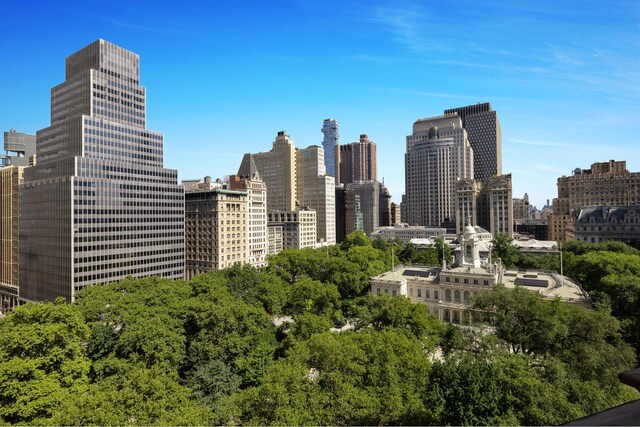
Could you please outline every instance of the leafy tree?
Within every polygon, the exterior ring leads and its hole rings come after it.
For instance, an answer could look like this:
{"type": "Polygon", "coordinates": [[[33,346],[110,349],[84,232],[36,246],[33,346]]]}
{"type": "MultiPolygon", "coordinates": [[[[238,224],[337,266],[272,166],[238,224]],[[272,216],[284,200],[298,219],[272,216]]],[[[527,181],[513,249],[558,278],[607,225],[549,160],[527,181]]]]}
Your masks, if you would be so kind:
{"type": "Polygon", "coordinates": [[[277,344],[275,340],[275,328],[269,316],[261,307],[251,305],[231,295],[224,284],[217,280],[216,276],[200,275],[188,282],[195,293],[184,301],[185,318],[184,325],[186,342],[187,360],[181,370],[187,373],[201,364],[213,360],[219,360],[231,367],[234,373],[245,376],[242,382],[249,383],[255,380],[256,373],[263,368],[256,364],[256,370],[247,369],[247,360],[264,360],[265,353],[273,355],[277,344]]]}
{"type": "Polygon", "coordinates": [[[88,381],[89,361],[84,354],[84,343],[87,339],[89,330],[75,306],[65,304],[61,297],[53,304],[29,304],[18,307],[7,317],[0,319],[0,420],[7,423],[18,424],[34,423],[40,424],[51,415],[60,402],[87,389],[88,381]]]}
{"type": "Polygon", "coordinates": [[[443,259],[443,252],[444,256],[448,264],[449,263],[453,262],[453,252],[443,239],[439,238],[435,238],[435,250],[437,251],[438,259],[438,264],[441,264],[443,259]]]}
{"type": "Polygon", "coordinates": [[[368,246],[372,246],[372,242],[370,238],[366,236],[366,234],[361,230],[356,230],[345,237],[345,241],[341,242],[340,246],[343,251],[346,251],[355,246],[361,246],[365,247],[368,246]]]}
{"type": "Polygon", "coordinates": [[[332,284],[324,284],[306,277],[303,277],[294,283],[291,289],[290,304],[288,312],[291,314],[296,314],[308,312],[318,315],[325,315],[332,316],[338,308],[340,296],[336,286],[332,284]]]}
{"type": "Polygon", "coordinates": [[[417,255],[417,249],[415,245],[411,243],[406,243],[398,253],[398,257],[401,263],[409,264],[413,262],[417,255]]]}
{"type": "Polygon", "coordinates": [[[559,299],[547,300],[537,293],[531,292],[517,286],[513,291],[498,285],[494,290],[478,294],[474,299],[473,307],[486,313],[498,337],[509,343],[513,352],[556,357],[571,366],[582,381],[594,380],[613,389],[618,389],[617,373],[631,368],[635,362],[632,348],[622,341],[617,320],[606,312],[589,310],[581,307],[563,303],[559,299]]]}
{"type": "Polygon", "coordinates": [[[237,390],[240,385],[242,380],[240,376],[234,374],[229,366],[220,360],[210,360],[198,366],[189,374],[186,380],[186,385],[192,390],[194,399],[201,404],[209,408],[215,412],[222,398],[230,395],[237,390]]]}
{"type": "Polygon", "coordinates": [[[537,362],[529,356],[504,353],[480,356],[466,353],[455,356],[450,356],[433,365],[428,391],[425,395],[426,405],[436,409],[439,424],[446,425],[557,425],[586,415],[580,406],[569,402],[567,395],[541,377],[537,362]]]}
{"type": "Polygon", "coordinates": [[[127,370],[126,374],[113,375],[90,386],[87,392],[75,395],[61,402],[50,421],[53,425],[199,425],[210,424],[213,418],[211,412],[204,407],[192,401],[190,397],[191,393],[189,389],[178,384],[177,375],[168,372],[158,365],[147,368],[139,363],[127,370]]]}
{"type": "Polygon", "coordinates": [[[425,250],[418,251],[413,261],[416,264],[435,266],[439,265],[440,261],[441,255],[439,256],[436,248],[431,247],[425,250]]]}
{"type": "Polygon", "coordinates": [[[508,267],[513,266],[517,263],[518,259],[518,252],[516,248],[512,243],[513,239],[506,234],[498,233],[492,242],[493,246],[493,258],[497,257],[501,259],[503,265],[508,267]]]}
{"type": "Polygon", "coordinates": [[[391,297],[384,294],[379,296],[367,295],[358,301],[355,324],[357,330],[372,328],[379,331],[388,330],[405,333],[420,340],[432,350],[438,342],[443,331],[443,324],[433,316],[429,315],[428,309],[423,304],[414,304],[404,297],[391,297]]]}
{"type": "Polygon", "coordinates": [[[236,424],[261,425],[271,424],[283,425],[333,425],[428,424],[433,422],[429,408],[425,407],[421,397],[426,386],[430,364],[417,340],[389,331],[369,331],[357,333],[350,332],[313,334],[308,340],[298,343],[289,350],[286,357],[276,362],[268,371],[259,387],[250,388],[233,397],[237,411],[231,421],[236,424]]]}

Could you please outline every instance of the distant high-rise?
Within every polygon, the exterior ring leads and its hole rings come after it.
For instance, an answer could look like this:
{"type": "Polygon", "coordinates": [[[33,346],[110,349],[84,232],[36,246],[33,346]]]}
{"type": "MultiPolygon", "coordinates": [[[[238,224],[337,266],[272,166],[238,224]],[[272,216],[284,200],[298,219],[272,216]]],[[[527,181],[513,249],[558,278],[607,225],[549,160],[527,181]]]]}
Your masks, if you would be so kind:
{"type": "Polygon", "coordinates": [[[501,129],[496,110],[492,111],[490,103],[479,104],[450,109],[444,111],[444,115],[455,113],[459,115],[462,120],[462,124],[467,132],[469,142],[473,150],[474,160],[474,179],[486,182],[493,176],[502,174],[501,129]]]}
{"type": "MultiPolygon", "coordinates": [[[[405,174],[405,190],[403,216],[408,224],[435,227],[440,227],[443,223],[455,220],[456,206],[456,184],[458,179],[472,178],[474,174],[473,151],[467,137],[467,133],[462,126],[461,118],[456,114],[445,115],[417,120],[413,126],[413,134],[406,137],[405,174]]],[[[457,217],[458,222],[465,220],[457,217]]]]}
{"type": "Polygon", "coordinates": [[[325,119],[323,122],[323,126],[321,130],[324,135],[322,146],[323,146],[325,155],[324,162],[326,169],[326,174],[329,176],[336,177],[335,151],[337,146],[339,145],[339,122],[333,119],[325,119]]]}
{"type": "Polygon", "coordinates": [[[100,39],[66,58],[66,81],[51,89],[51,126],[37,132],[37,165],[26,169],[20,200],[20,298],[24,300],[52,300],[60,296],[72,301],[76,292],[87,285],[117,281],[129,276],[138,277],[154,275],[174,279],[184,277],[184,192],[177,182],[177,171],[163,168],[163,134],[146,129],[146,93],[139,81],[139,55],[100,39]]]}
{"type": "Polygon", "coordinates": [[[462,234],[467,221],[471,220],[471,225],[480,227],[491,232],[494,237],[501,233],[513,238],[514,223],[513,212],[512,183],[511,174],[492,176],[487,182],[471,179],[460,179],[457,183],[456,199],[457,203],[457,211],[456,218],[463,219],[456,221],[456,234],[462,234]]]}
{"type": "Polygon", "coordinates": [[[336,150],[336,182],[347,184],[360,181],[373,181],[377,180],[377,153],[376,144],[368,138],[367,134],[361,134],[358,142],[339,146],[336,150]]]}
{"type": "Polygon", "coordinates": [[[266,265],[266,258],[268,249],[267,212],[267,187],[265,183],[261,178],[254,160],[252,154],[245,154],[240,165],[237,175],[230,177],[229,186],[231,190],[239,190],[246,191],[248,196],[248,255],[247,259],[250,264],[255,267],[261,267],[266,265]]]}
{"type": "MultiPolygon", "coordinates": [[[[335,244],[335,178],[327,175],[324,163],[324,151],[322,147],[316,145],[301,149],[296,149],[293,141],[285,131],[279,131],[271,151],[252,154],[256,167],[267,186],[268,193],[267,200],[267,206],[268,212],[282,211],[287,212],[292,212],[305,207],[317,212],[314,216],[318,223],[316,236],[319,243],[335,244]]],[[[309,215],[303,215],[306,220],[309,215]]]]}
{"type": "Polygon", "coordinates": [[[30,158],[36,154],[36,136],[31,134],[22,133],[12,129],[8,132],[4,132],[4,148],[6,152],[5,156],[0,156],[0,167],[12,165],[13,166],[30,166],[30,158]]]}
{"type": "Polygon", "coordinates": [[[323,148],[315,145],[302,149],[296,149],[296,155],[297,199],[301,207],[306,207],[316,211],[317,229],[317,236],[318,242],[332,245],[336,243],[335,212],[335,178],[325,173],[323,148]]]}
{"type": "Polygon", "coordinates": [[[262,178],[267,185],[268,194],[267,203],[267,209],[270,211],[276,210],[287,211],[292,211],[296,209],[296,159],[295,146],[293,141],[285,131],[279,131],[270,151],[252,154],[252,157],[262,178]]]}

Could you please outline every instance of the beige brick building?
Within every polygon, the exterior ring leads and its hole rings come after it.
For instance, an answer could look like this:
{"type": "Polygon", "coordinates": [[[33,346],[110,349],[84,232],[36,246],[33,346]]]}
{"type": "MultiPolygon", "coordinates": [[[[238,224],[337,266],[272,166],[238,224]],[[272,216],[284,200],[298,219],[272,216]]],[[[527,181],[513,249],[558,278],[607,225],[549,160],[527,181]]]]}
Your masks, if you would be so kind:
{"type": "Polygon", "coordinates": [[[626,168],[626,161],[611,161],[592,164],[590,169],[574,169],[572,176],[562,176],[557,180],[558,196],[553,202],[553,213],[549,217],[549,239],[560,242],[573,240],[575,236],[575,221],[581,208],[588,206],[609,206],[636,205],[640,204],[640,172],[629,172],[626,168]]]}
{"type": "Polygon", "coordinates": [[[24,167],[16,166],[8,166],[0,170],[0,235],[1,240],[0,253],[0,308],[11,308],[18,305],[19,287],[19,186],[23,182],[24,167]]]}
{"type": "Polygon", "coordinates": [[[268,249],[267,236],[267,186],[261,178],[251,154],[245,154],[239,169],[237,175],[229,177],[229,186],[230,190],[246,191],[248,196],[248,222],[247,257],[249,264],[255,267],[260,267],[266,265],[266,258],[268,249]]]}
{"type": "Polygon", "coordinates": [[[316,242],[330,245],[335,244],[335,178],[327,175],[324,160],[324,148],[315,145],[302,149],[296,149],[293,141],[285,131],[279,131],[271,151],[252,154],[256,167],[267,186],[268,193],[267,202],[267,212],[291,212],[305,208],[316,212],[316,242]]]}
{"type": "Polygon", "coordinates": [[[456,234],[461,234],[467,220],[471,219],[472,225],[477,225],[491,232],[494,237],[498,234],[505,234],[513,238],[514,211],[512,193],[512,181],[511,174],[491,176],[486,182],[470,179],[462,179],[457,182],[456,191],[456,234]]]}
{"type": "Polygon", "coordinates": [[[439,227],[446,222],[454,221],[456,213],[456,184],[459,179],[474,178],[473,152],[461,119],[456,113],[444,115],[417,120],[413,125],[413,134],[406,137],[405,176],[405,195],[403,213],[406,222],[412,225],[439,227]]]}
{"type": "Polygon", "coordinates": [[[235,263],[247,263],[248,229],[248,199],[247,192],[218,189],[211,190],[200,190],[185,192],[185,253],[186,261],[185,278],[190,279],[198,274],[230,267],[235,263]]]}
{"type": "Polygon", "coordinates": [[[272,151],[252,154],[253,159],[258,170],[268,189],[267,209],[270,211],[280,210],[285,211],[292,211],[296,209],[297,184],[296,175],[296,155],[294,142],[285,131],[279,131],[272,147],[272,151]]]}

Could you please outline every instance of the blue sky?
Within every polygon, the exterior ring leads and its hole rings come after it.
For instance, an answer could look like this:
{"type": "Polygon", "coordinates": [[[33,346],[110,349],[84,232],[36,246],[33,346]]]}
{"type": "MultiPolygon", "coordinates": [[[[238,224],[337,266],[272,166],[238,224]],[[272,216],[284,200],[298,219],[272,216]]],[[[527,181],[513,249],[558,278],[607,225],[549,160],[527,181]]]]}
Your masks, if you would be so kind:
{"type": "Polygon", "coordinates": [[[64,80],[64,58],[100,37],[141,55],[141,82],[147,89],[147,127],[165,134],[165,165],[180,171],[180,179],[235,174],[244,152],[268,151],[278,130],[286,130],[299,147],[322,143],[321,120],[331,117],[340,121],[341,143],[353,142],[364,132],[378,145],[378,170],[398,203],[403,192],[405,139],[417,118],[441,114],[444,109],[488,101],[498,113],[502,125],[503,173],[513,173],[514,196],[521,197],[526,191],[538,208],[557,195],[556,178],[597,161],[626,160],[629,170],[640,171],[640,2],[634,0],[528,1],[499,0],[485,1],[304,1],[83,1],[48,2],[28,0],[3,2],[3,23],[0,29],[3,65],[0,69],[0,129],[33,132],[49,125],[49,89],[64,80]]]}

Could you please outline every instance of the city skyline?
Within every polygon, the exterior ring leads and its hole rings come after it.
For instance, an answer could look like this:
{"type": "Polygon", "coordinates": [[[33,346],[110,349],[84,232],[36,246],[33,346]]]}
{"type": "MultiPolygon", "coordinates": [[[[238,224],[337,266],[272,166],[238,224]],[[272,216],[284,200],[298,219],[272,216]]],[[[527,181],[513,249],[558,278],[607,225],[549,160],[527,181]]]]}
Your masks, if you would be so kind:
{"type": "Polygon", "coordinates": [[[328,117],[340,122],[340,143],[351,143],[365,132],[379,147],[378,179],[389,187],[394,202],[399,203],[404,187],[404,141],[416,119],[440,114],[443,110],[488,101],[499,115],[502,127],[503,173],[512,173],[514,198],[526,193],[538,208],[556,196],[556,178],[599,161],[626,160],[629,171],[640,170],[640,151],[635,145],[640,94],[636,81],[640,67],[639,6],[632,2],[565,2],[560,5],[545,2],[522,6],[504,2],[481,6],[467,1],[457,2],[455,9],[410,2],[337,3],[292,1],[266,5],[256,2],[216,5],[193,1],[175,6],[146,2],[132,4],[66,3],[53,10],[28,1],[5,6],[12,19],[1,30],[10,66],[2,70],[2,92],[7,101],[0,106],[1,129],[32,133],[48,125],[49,106],[48,90],[63,79],[62,64],[66,56],[100,37],[144,56],[140,72],[149,92],[149,127],[165,133],[165,167],[179,169],[179,180],[211,175],[232,175],[245,152],[256,152],[271,142],[275,131],[286,130],[300,147],[322,144],[321,122],[328,117]],[[45,38],[18,26],[25,22],[39,29],[45,38]]]}

